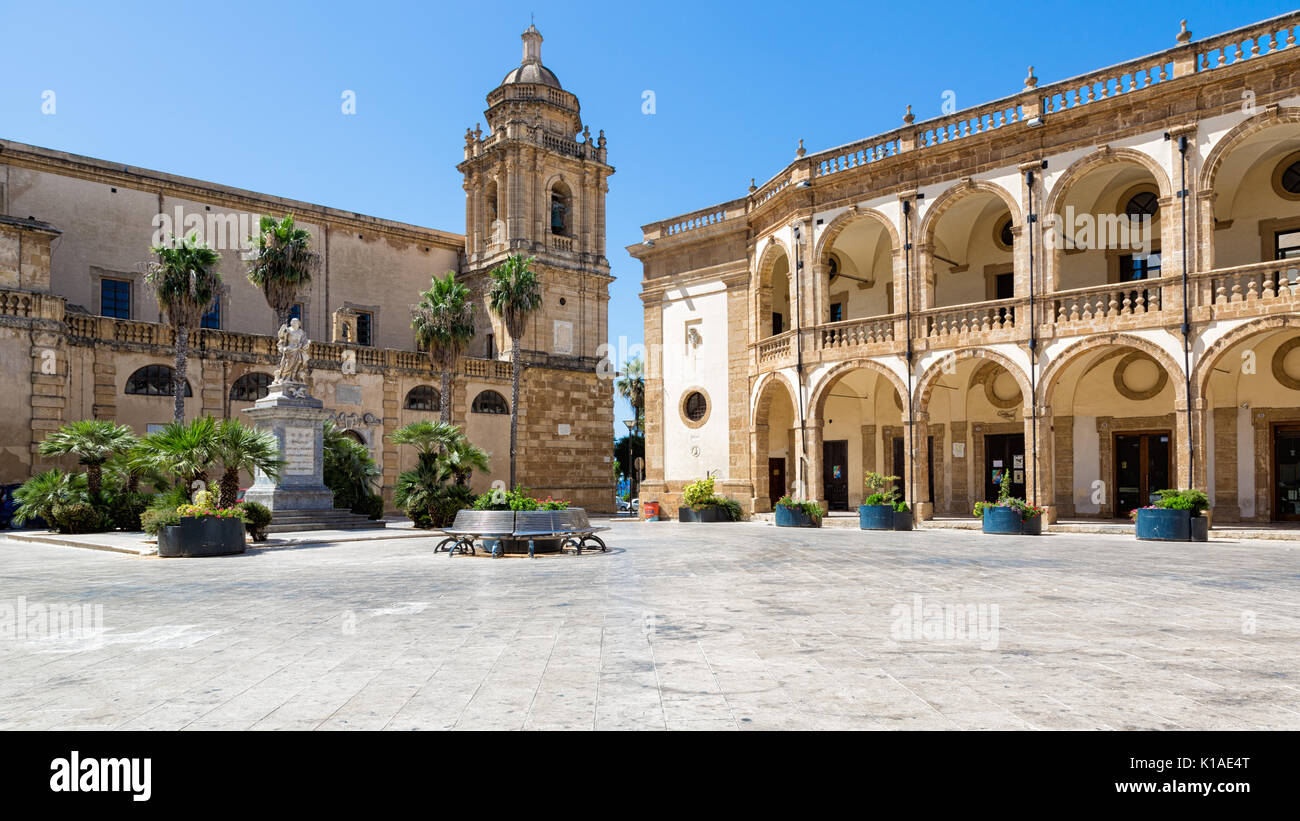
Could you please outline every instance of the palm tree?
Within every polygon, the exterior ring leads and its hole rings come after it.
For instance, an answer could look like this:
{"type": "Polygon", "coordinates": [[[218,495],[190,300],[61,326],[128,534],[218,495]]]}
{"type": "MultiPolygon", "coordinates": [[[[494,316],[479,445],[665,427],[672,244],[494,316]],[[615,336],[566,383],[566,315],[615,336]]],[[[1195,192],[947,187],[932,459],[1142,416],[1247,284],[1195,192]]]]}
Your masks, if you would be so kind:
{"type": "Polygon", "coordinates": [[[228,419],[217,423],[213,444],[213,455],[224,465],[220,485],[219,506],[224,509],[236,505],[239,488],[239,475],[241,471],[253,472],[258,470],[273,480],[278,478],[284,463],[280,457],[278,440],[271,431],[257,429],[234,419],[228,419]]]}
{"type": "Polygon", "coordinates": [[[516,487],[516,465],[518,434],[518,408],[521,373],[520,348],[528,317],[534,311],[540,307],[542,299],[539,280],[530,266],[534,260],[515,253],[490,272],[491,283],[487,295],[489,309],[502,320],[511,339],[512,387],[510,438],[510,488],[516,487]]]}
{"type": "Polygon", "coordinates": [[[381,472],[365,446],[351,437],[330,421],[325,421],[323,433],[323,481],[335,495],[335,506],[340,507],[354,508],[366,497],[376,492],[374,486],[381,472]]]}
{"type": "Polygon", "coordinates": [[[180,241],[173,235],[171,245],[161,245],[150,248],[159,258],[150,264],[147,280],[154,290],[158,305],[175,331],[175,366],[173,376],[174,420],[181,423],[184,418],[184,403],[189,332],[198,326],[203,316],[219,292],[221,278],[217,268],[220,262],[220,255],[200,240],[196,233],[180,241]]]}
{"type": "Polygon", "coordinates": [[[420,293],[420,301],[413,309],[412,327],[415,332],[417,344],[428,352],[433,367],[441,371],[440,418],[443,422],[451,422],[451,395],[452,375],[458,359],[463,353],[474,334],[474,308],[469,287],[455,281],[455,271],[448,271],[444,278],[432,277],[430,289],[420,293]]]}
{"type": "Polygon", "coordinates": [[[44,519],[50,526],[54,526],[52,511],[56,505],[87,500],[87,478],[81,474],[66,473],[56,468],[30,478],[14,491],[13,497],[17,505],[13,515],[13,522],[19,526],[34,518],[44,519]]]}
{"type": "Polygon", "coordinates": [[[187,496],[191,495],[195,481],[207,484],[207,472],[215,459],[217,424],[212,416],[204,416],[187,423],[173,421],[143,438],[136,450],[136,459],[144,465],[152,466],[172,474],[180,480],[187,496]]]}
{"type": "Polygon", "coordinates": [[[449,447],[437,457],[437,462],[445,477],[462,486],[467,485],[475,469],[485,473],[490,470],[489,457],[487,453],[463,438],[449,447]]]}
{"type": "Polygon", "coordinates": [[[296,227],[290,213],[278,222],[271,216],[263,216],[260,221],[259,234],[250,240],[254,247],[245,259],[248,263],[248,280],[263,291],[267,302],[277,316],[275,330],[288,323],[295,300],[302,289],[308,285],[321,266],[321,255],[310,250],[311,234],[307,230],[296,227]]]}
{"type": "Polygon", "coordinates": [[[398,429],[388,436],[391,442],[398,445],[408,444],[415,447],[421,461],[431,461],[437,454],[456,446],[466,439],[459,426],[442,421],[423,420],[410,423],[398,429]]]}
{"type": "Polygon", "coordinates": [[[615,383],[615,387],[620,396],[626,399],[632,407],[637,428],[641,427],[643,421],[645,392],[644,364],[638,356],[627,361],[623,374],[615,383]]]}
{"type": "Polygon", "coordinates": [[[86,469],[87,488],[92,499],[98,500],[101,494],[103,465],[113,457],[127,452],[136,446],[138,440],[130,427],[105,420],[82,420],[67,424],[45,438],[39,445],[39,453],[43,456],[74,455],[86,469]]]}

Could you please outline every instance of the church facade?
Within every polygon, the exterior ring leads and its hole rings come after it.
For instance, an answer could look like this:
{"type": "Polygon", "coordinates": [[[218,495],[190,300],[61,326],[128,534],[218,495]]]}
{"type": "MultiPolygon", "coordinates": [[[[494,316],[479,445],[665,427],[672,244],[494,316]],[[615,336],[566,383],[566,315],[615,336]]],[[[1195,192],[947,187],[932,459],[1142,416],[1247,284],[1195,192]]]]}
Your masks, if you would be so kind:
{"type": "Polygon", "coordinates": [[[1000,481],[1056,518],[1117,518],[1148,502],[1156,489],[1198,487],[1209,492],[1215,521],[1284,522],[1300,520],[1300,24],[1298,12],[1196,41],[1184,25],[1169,49],[1060,82],[1041,84],[1031,68],[1021,88],[1003,99],[920,122],[908,111],[898,129],[813,154],[800,145],[792,162],[739,198],[645,225],[642,242],[627,249],[642,262],[646,346],[653,352],[647,377],[647,475],[640,495],[674,511],[685,483],[706,476],[752,511],[766,511],[786,492],[848,512],[863,502],[866,471],[898,475],[906,498],[921,517],[970,516],[975,501],[995,499],[1000,481]]]}
{"type": "Polygon", "coordinates": [[[166,234],[198,231],[222,256],[223,290],[191,341],[187,414],[237,417],[265,392],[276,364],[275,319],[260,290],[247,282],[241,254],[261,215],[292,215],[310,233],[323,266],[292,312],[311,338],[312,394],[322,399],[338,424],[369,448],[380,465],[385,497],[415,457],[388,442],[385,436],[409,421],[438,418],[443,400],[471,440],[490,453],[491,473],[473,478],[476,491],[509,478],[510,338],[487,309],[484,294],[488,272],[512,252],[535,257],[544,297],[520,343],[525,367],[520,397],[519,482],[536,494],[566,498],[592,511],[609,511],[614,505],[612,380],[601,375],[599,346],[606,340],[610,268],[605,255],[605,196],[610,173],[603,132],[594,138],[581,121],[579,102],[541,61],[542,35],[532,26],[523,34],[524,58],[487,97],[487,131],[466,131],[464,154],[465,234],[426,228],[0,139],[0,360],[10,381],[0,396],[0,484],[19,482],[53,464],[37,455],[35,445],[64,422],[85,418],[114,419],[144,432],[171,419],[172,335],[143,279],[150,245],[166,234]],[[410,311],[433,276],[454,269],[475,293],[479,328],[454,377],[452,397],[439,396],[440,376],[415,344],[410,311]]]}

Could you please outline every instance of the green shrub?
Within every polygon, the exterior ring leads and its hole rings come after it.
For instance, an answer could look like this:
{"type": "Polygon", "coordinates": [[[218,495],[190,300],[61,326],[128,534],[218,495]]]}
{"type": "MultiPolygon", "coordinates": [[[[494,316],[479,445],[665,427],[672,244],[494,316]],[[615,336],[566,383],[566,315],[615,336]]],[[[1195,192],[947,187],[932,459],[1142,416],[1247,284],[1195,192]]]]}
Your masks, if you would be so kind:
{"type": "Polygon", "coordinates": [[[106,519],[103,513],[88,501],[74,501],[73,502],[56,504],[51,511],[53,522],[59,531],[63,533],[75,534],[99,532],[105,529],[106,519]]]}
{"type": "Polygon", "coordinates": [[[86,475],[67,473],[55,468],[28,479],[14,491],[13,498],[17,506],[13,518],[13,523],[20,526],[34,519],[41,519],[51,528],[57,527],[52,510],[57,505],[89,500],[86,475]]]}
{"type": "Polygon", "coordinates": [[[372,493],[365,496],[357,501],[357,503],[351,508],[351,512],[358,514],[366,515],[371,520],[378,520],[383,517],[385,510],[385,503],[382,495],[372,493]]]}
{"type": "Polygon", "coordinates": [[[683,505],[696,509],[711,506],[715,498],[714,491],[714,479],[710,477],[697,480],[684,487],[682,499],[683,505]]]}
{"type": "Polygon", "coordinates": [[[1159,508],[1181,510],[1189,510],[1192,516],[1199,516],[1209,509],[1209,501],[1206,493],[1198,489],[1179,490],[1175,489],[1158,490],[1156,494],[1159,497],[1154,506],[1159,508]]]}
{"type": "Polygon", "coordinates": [[[478,510],[498,510],[529,511],[541,509],[541,502],[527,494],[527,490],[522,487],[517,487],[513,490],[507,491],[497,488],[488,491],[473,499],[472,508],[478,510]]]}
{"type": "Polygon", "coordinates": [[[871,505],[893,505],[899,500],[899,492],[895,485],[900,477],[893,475],[885,475],[875,472],[867,472],[864,477],[864,485],[869,494],[864,504],[871,505]],[[875,498],[878,501],[870,501],[875,498]]]}
{"type": "Polygon", "coordinates": [[[818,503],[814,501],[802,500],[797,500],[788,494],[778,500],[777,505],[791,509],[799,510],[815,521],[819,521],[826,513],[826,509],[818,503]]]}
{"type": "Polygon", "coordinates": [[[142,530],[156,537],[163,527],[179,524],[181,516],[175,508],[169,510],[164,507],[148,507],[141,515],[142,530]]]}
{"type": "Polygon", "coordinates": [[[237,506],[241,512],[241,517],[248,535],[256,542],[266,541],[266,528],[271,522],[273,518],[271,511],[263,504],[253,501],[246,501],[237,506]]]}
{"type": "Polygon", "coordinates": [[[908,504],[903,501],[899,501],[894,504],[894,511],[902,513],[910,512],[910,508],[908,504]]]}
{"type": "Polygon", "coordinates": [[[124,531],[134,532],[142,530],[141,516],[153,497],[149,494],[134,492],[124,492],[112,495],[107,504],[101,511],[113,528],[124,531]]]}
{"type": "Polygon", "coordinates": [[[729,498],[715,497],[718,503],[717,507],[723,511],[728,521],[742,521],[745,512],[738,501],[729,498]]]}

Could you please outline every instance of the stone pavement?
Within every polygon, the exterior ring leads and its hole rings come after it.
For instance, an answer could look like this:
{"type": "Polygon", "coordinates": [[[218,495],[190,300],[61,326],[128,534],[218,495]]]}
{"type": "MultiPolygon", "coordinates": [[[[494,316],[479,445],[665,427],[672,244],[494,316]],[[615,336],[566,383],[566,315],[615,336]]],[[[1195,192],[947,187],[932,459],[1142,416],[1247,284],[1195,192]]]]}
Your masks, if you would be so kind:
{"type": "Polygon", "coordinates": [[[433,555],[429,539],[406,539],[261,549],[231,558],[170,560],[0,540],[0,729],[467,729],[1300,728],[1300,549],[1283,542],[1148,543],[1120,536],[1063,534],[1006,538],[946,529],[908,533],[781,529],[752,523],[706,525],[618,522],[607,554],[500,560],[433,555]]]}

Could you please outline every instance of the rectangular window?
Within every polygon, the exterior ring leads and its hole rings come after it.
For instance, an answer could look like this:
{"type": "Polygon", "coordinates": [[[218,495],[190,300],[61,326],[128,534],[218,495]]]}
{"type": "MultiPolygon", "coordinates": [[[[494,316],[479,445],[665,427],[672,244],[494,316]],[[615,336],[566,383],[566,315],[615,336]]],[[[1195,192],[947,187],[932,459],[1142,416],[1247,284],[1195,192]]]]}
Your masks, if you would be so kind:
{"type": "Polygon", "coordinates": [[[839,322],[843,320],[843,307],[842,303],[832,303],[830,306],[830,322],[839,322]]]}
{"type": "Polygon", "coordinates": [[[213,301],[208,311],[202,316],[201,323],[201,328],[217,329],[221,329],[221,313],[220,298],[218,295],[213,301]]]}
{"type": "Polygon", "coordinates": [[[1300,258],[1300,229],[1282,232],[1277,232],[1275,236],[1275,258],[1279,260],[1300,258]]]}
{"type": "Polygon", "coordinates": [[[772,335],[777,335],[783,332],[783,316],[778,312],[772,312],[772,335]]]}
{"type": "Polygon", "coordinates": [[[1121,282],[1134,281],[1156,278],[1160,277],[1161,261],[1161,256],[1159,252],[1154,252],[1145,256],[1137,255],[1122,255],[1119,260],[1119,278],[1121,282]]]}
{"type": "Polygon", "coordinates": [[[302,303],[295,303],[291,308],[289,315],[291,319],[299,319],[301,323],[303,312],[303,307],[302,303]]]}
{"type": "Polygon", "coordinates": [[[372,346],[372,314],[368,312],[358,312],[356,319],[357,344],[363,346],[372,346]]]}
{"type": "Polygon", "coordinates": [[[495,358],[496,354],[494,342],[494,334],[488,333],[486,335],[485,358],[491,359],[495,358]]]}
{"type": "Polygon", "coordinates": [[[130,319],[131,283],[127,281],[104,278],[101,282],[101,316],[125,319],[130,319]]]}

